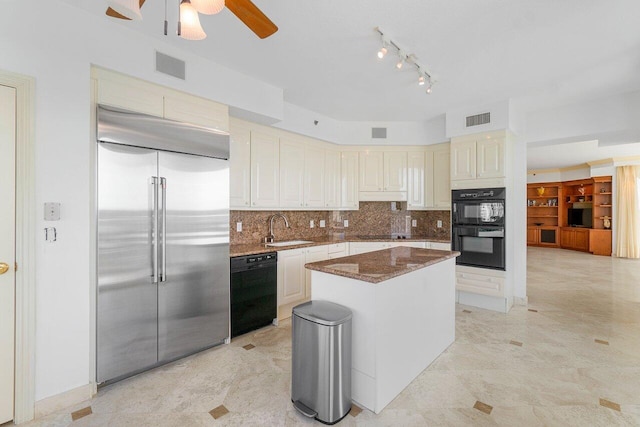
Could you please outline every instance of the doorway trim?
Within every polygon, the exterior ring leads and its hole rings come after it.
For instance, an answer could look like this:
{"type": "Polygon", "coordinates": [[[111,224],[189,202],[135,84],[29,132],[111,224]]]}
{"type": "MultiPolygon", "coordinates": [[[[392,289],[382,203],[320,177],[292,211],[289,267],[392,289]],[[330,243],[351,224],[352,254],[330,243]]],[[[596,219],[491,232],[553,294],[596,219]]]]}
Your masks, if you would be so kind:
{"type": "Polygon", "coordinates": [[[15,317],[15,389],[14,423],[18,424],[33,419],[35,398],[35,209],[35,122],[34,118],[35,94],[35,80],[30,77],[6,71],[0,69],[0,84],[16,89],[16,213],[16,257],[17,269],[15,277],[15,317]]]}

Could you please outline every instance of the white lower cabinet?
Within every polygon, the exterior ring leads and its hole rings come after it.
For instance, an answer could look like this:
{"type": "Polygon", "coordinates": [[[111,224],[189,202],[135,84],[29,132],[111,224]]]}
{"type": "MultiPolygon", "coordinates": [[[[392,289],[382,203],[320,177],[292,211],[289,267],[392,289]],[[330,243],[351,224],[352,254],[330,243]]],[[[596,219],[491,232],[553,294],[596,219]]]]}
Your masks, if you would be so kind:
{"type": "Polygon", "coordinates": [[[277,291],[278,309],[278,319],[282,320],[290,317],[292,308],[299,304],[309,300],[311,295],[311,282],[310,275],[306,270],[304,266],[306,263],[320,261],[328,259],[328,249],[327,245],[304,248],[278,251],[277,291]]]}
{"type": "Polygon", "coordinates": [[[445,250],[450,251],[451,249],[451,244],[449,243],[435,242],[427,242],[428,246],[425,247],[429,249],[441,250],[445,250]]]}
{"type": "Polygon", "coordinates": [[[497,297],[503,297],[505,294],[505,279],[506,275],[504,271],[477,268],[465,266],[456,266],[456,290],[476,294],[497,297]]]}
{"type": "Polygon", "coordinates": [[[385,249],[392,248],[392,242],[349,242],[349,255],[355,255],[385,249]]]}
{"type": "Polygon", "coordinates": [[[327,246],[328,248],[328,259],[333,259],[348,256],[349,254],[349,249],[348,247],[349,243],[345,242],[340,243],[335,243],[327,246]]]}

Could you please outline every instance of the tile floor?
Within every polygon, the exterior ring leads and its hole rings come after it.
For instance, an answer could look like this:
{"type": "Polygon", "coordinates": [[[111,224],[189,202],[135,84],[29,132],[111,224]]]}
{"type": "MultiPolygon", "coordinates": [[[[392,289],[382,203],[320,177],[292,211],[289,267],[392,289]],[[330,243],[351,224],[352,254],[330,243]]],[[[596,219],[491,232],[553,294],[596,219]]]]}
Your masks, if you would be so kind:
{"type": "MultiPolygon", "coordinates": [[[[483,426],[487,425],[524,426],[589,426],[640,425],[640,261],[625,260],[556,249],[529,248],[528,281],[529,307],[517,306],[507,315],[465,306],[456,307],[456,342],[415,380],[378,416],[365,409],[355,416],[349,415],[338,425],[393,426],[483,426]]],[[[269,327],[233,340],[232,344],[210,350],[169,365],[101,389],[94,399],[26,425],[31,426],[255,426],[286,426],[320,424],[303,418],[292,407],[289,397],[290,365],[290,323],[286,322],[277,327],[269,327]]]]}

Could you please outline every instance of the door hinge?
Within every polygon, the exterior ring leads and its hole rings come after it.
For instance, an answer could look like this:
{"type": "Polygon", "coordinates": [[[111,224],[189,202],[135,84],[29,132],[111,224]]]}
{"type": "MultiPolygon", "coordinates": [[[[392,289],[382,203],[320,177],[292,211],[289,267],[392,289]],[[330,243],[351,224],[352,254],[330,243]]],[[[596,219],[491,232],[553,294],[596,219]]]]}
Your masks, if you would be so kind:
{"type": "Polygon", "coordinates": [[[14,272],[17,272],[18,270],[18,263],[16,262],[14,262],[14,272]]]}

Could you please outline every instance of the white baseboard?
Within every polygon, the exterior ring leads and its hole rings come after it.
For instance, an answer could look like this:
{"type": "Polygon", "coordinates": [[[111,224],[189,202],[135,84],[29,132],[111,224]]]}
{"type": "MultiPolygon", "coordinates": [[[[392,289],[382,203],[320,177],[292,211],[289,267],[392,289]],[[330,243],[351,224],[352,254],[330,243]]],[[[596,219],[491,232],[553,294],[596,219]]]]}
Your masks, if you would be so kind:
{"type": "Polygon", "coordinates": [[[526,297],[514,297],[514,304],[516,305],[523,306],[527,306],[528,304],[528,296],[524,296],[526,297]]]}
{"type": "Polygon", "coordinates": [[[94,384],[86,384],[86,385],[40,400],[35,402],[35,419],[48,415],[92,398],[94,394],[95,386],[94,384]]]}

